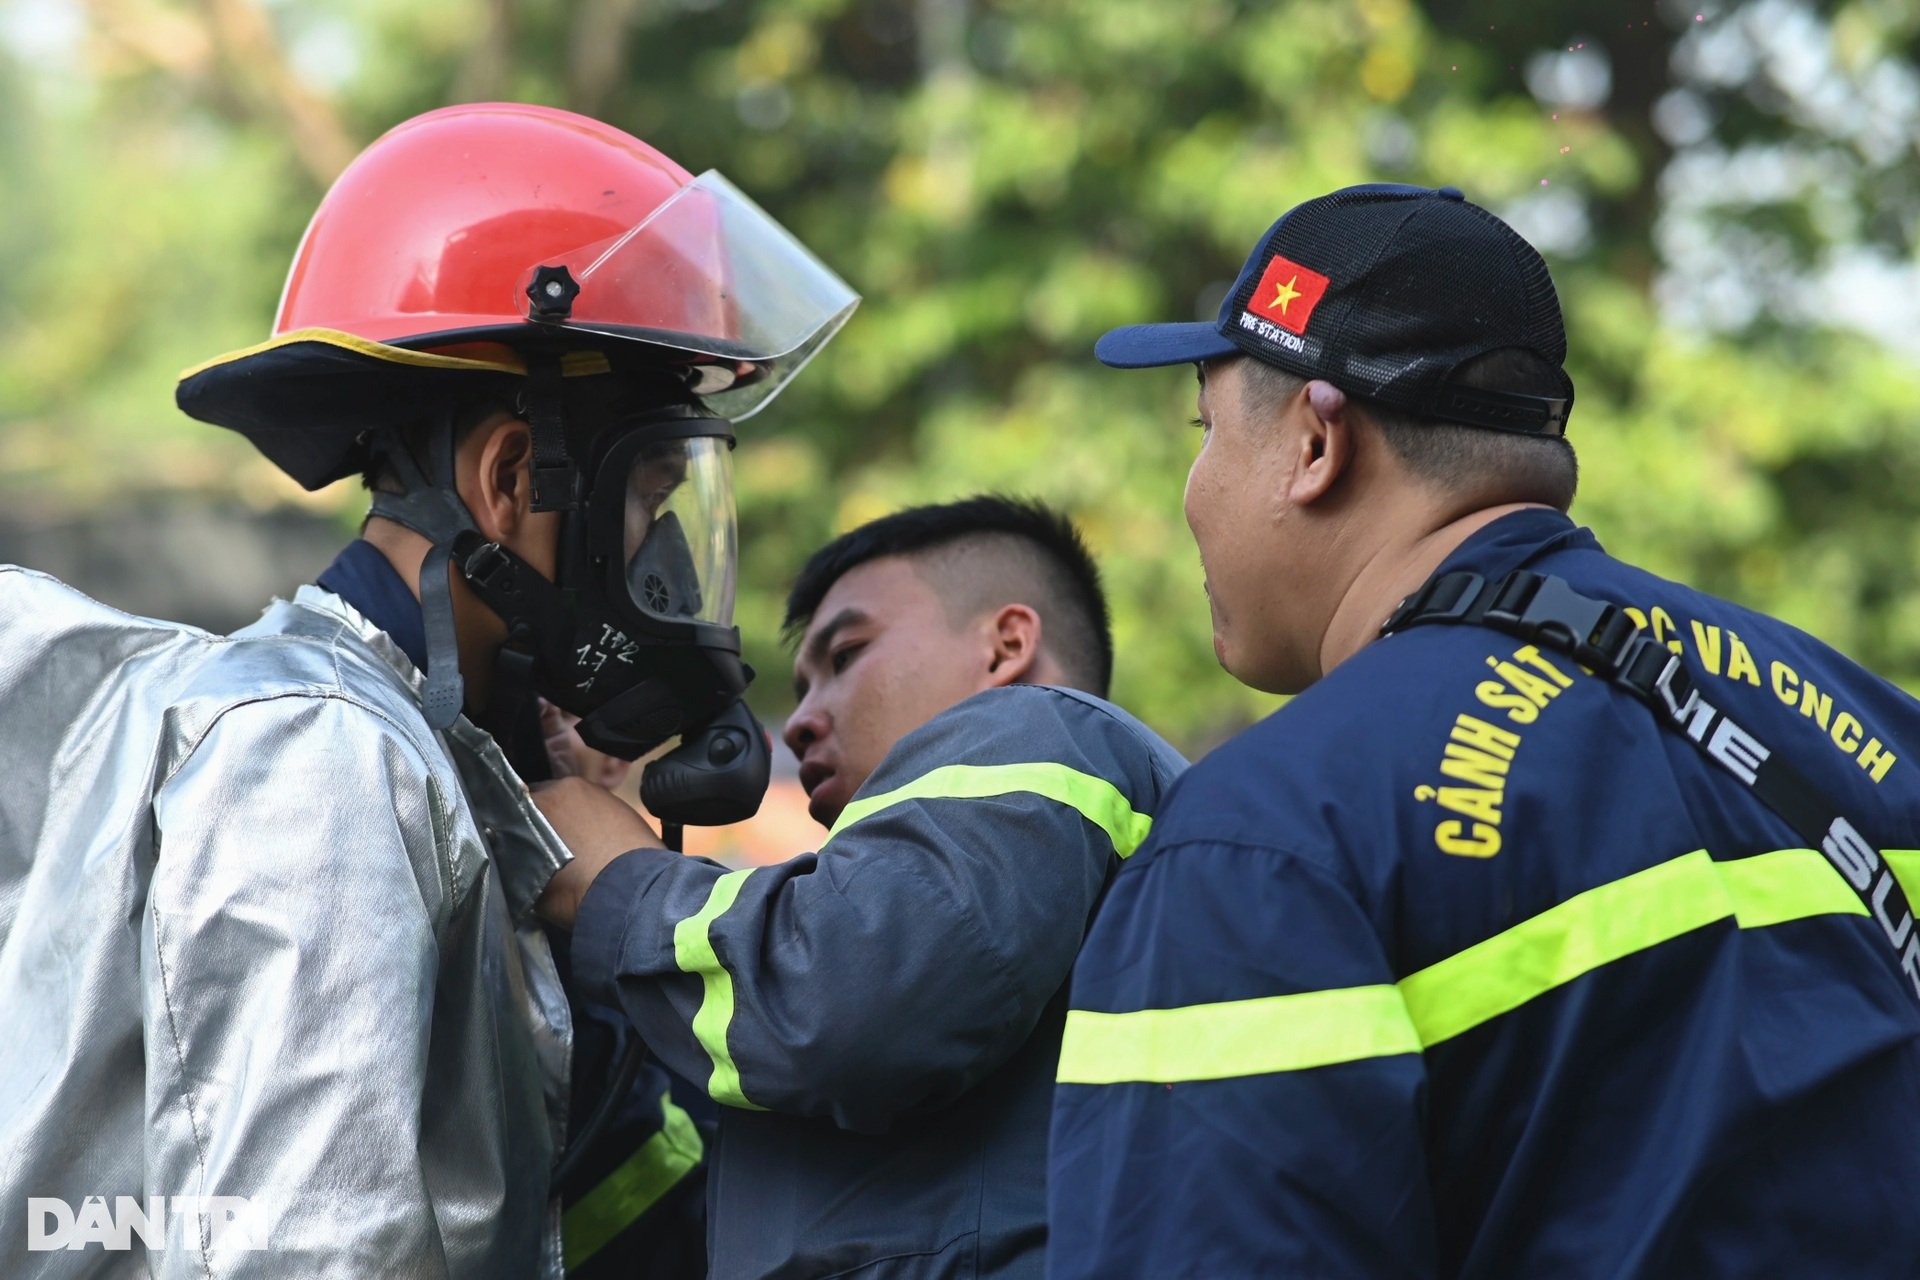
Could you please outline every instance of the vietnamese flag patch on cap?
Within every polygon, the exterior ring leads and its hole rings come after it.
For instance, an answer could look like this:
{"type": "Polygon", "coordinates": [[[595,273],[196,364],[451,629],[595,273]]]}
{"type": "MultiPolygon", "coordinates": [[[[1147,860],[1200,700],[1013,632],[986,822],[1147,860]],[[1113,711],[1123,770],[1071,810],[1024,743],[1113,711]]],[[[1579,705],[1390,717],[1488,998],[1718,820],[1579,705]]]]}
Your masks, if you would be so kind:
{"type": "Polygon", "coordinates": [[[1248,310],[1271,321],[1298,335],[1304,335],[1309,318],[1330,284],[1328,277],[1291,261],[1283,256],[1275,255],[1264,271],[1247,305],[1248,310]]]}

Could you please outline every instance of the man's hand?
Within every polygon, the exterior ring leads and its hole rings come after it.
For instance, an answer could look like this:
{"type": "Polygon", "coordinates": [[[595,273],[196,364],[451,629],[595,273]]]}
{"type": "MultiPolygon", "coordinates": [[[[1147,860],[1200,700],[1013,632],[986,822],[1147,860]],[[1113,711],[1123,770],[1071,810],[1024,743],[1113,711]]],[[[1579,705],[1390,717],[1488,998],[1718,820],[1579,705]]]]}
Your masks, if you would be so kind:
{"type": "Polygon", "coordinates": [[[575,857],[555,874],[534,909],[548,921],[571,929],[587,890],[605,866],[622,854],[637,848],[665,848],[657,834],[631,806],[600,786],[575,776],[537,785],[533,789],[533,801],[575,857]]]}
{"type": "Polygon", "coordinates": [[[632,768],[629,762],[588,747],[576,732],[579,717],[541,699],[538,703],[542,731],[552,778],[581,777],[604,788],[611,789],[619,786],[632,768]]]}

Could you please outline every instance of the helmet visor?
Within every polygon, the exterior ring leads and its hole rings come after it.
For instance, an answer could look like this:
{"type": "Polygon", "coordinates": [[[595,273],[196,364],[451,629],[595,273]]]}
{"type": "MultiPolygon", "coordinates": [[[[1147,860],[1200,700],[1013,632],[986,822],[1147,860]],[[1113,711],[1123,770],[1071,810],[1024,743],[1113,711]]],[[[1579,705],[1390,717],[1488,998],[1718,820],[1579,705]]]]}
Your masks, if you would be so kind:
{"type": "Polygon", "coordinates": [[[691,385],[712,410],[737,422],[763,407],[847,320],[859,296],[797,239],[718,173],[710,170],[666,200],[632,230],[527,268],[519,283],[518,307],[530,319],[538,319],[536,301],[528,293],[538,266],[564,266],[579,288],[563,326],[651,343],[689,354],[694,371],[691,385]]]}
{"type": "Polygon", "coordinates": [[[634,604],[648,615],[668,621],[697,621],[729,626],[732,622],[737,570],[736,521],[729,442],[723,437],[703,436],[648,443],[638,451],[626,475],[622,554],[627,588],[634,604]]]}

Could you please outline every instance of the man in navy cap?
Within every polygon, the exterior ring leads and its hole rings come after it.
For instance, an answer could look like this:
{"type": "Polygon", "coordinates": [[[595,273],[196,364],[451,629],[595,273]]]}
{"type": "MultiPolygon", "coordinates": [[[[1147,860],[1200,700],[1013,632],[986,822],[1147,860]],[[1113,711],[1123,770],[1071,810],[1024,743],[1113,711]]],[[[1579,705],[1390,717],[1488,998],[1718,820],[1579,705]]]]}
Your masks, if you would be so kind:
{"type": "Polygon", "coordinates": [[[1920,1174],[1920,935],[1906,906],[1920,870],[1920,706],[1806,633],[1616,561],[1564,514],[1575,492],[1565,331],[1547,266],[1521,236],[1454,190],[1368,185],[1302,203],[1258,244],[1215,323],[1138,326],[1107,334],[1097,354],[1114,367],[1195,364],[1204,437],[1184,503],[1205,569],[1219,661],[1245,685],[1298,697],[1183,776],[1145,844],[1117,877],[1077,965],[1052,1133],[1050,1273],[1058,1277],[1906,1275],[1920,1252],[1920,1224],[1906,1201],[1920,1174]]]}

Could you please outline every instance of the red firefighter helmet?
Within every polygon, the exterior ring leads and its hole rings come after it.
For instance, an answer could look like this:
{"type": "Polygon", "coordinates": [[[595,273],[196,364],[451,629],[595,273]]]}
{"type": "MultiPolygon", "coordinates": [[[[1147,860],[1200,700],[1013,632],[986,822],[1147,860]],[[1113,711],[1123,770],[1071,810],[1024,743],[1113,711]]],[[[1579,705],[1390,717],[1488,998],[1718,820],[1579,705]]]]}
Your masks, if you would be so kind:
{"type": "MultiPolygon", "coordinates": [[[[440,109],[401,123],[366,149],[338,178],[313,216],[288,274],[273,331],[277,335],[308,328],[333,329],[385,344],[522,324],[527,299],[514,296],[529,268],[628,232],[695,180],[690,173],[649,145],[601,122],[550,108],[509,104],[484,104],[440,109]]],[[[673,304],[699,306],[706,299],[674,297],[673,304]]]]}
{"type": "Polygon", "coordinates": [[[176,398],[189,415],[240,431],[302,484],[313,489],[362,467],[367,430],[411,421],[448,396],[472,395],[482,378],[519,378],[528,349],[564,352],[567,373],[587,375],[634,364],[674,368],[715,413],[738,420],[760,409],[846,320],[858,298],[829,268],[716,172],[696,177],[646,143],[604,123],[553,108],[499,103],[448,107],[405,121],[375,141],[343,172],[320,204],[295,255],[268,343],[216,358],[183,374],[176,398]]]}

